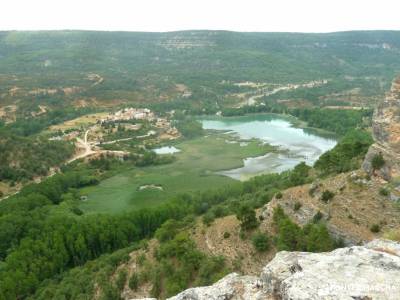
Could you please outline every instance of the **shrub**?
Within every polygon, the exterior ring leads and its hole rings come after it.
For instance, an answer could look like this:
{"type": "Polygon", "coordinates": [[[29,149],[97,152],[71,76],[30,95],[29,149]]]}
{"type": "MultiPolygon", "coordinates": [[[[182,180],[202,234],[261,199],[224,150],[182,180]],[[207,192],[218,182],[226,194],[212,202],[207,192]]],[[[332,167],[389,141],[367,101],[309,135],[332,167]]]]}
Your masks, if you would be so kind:
{"type": "Polygon", "coordinates": [[[227,212],[226,210],[223,206],[219,205],[214,207],[211,210],[214,215],[215,218],[220,218],[225,216],[226,214],[227,216],[227,212]]]}
{"type": "Polygon", "coordinates": [[[146,257],[144,253],[143,253],[137,257],[137,263],[139,266],[143,266],[144,262],[145,264],[146,258],[146,257]]]}
{"type": "Polygon", "coordinates": [[[295,167],[289,176],[289,182],[294,186],[305,184],[307,182],[308,178],[309,171],[311,168],[304,163],[306,162],[302,162],[295,166],[295,167]]]}
{"type": "Polygon", "coordinates": [[[371,163],[373,170],[378,170],[382,168],[385,163],[385,161],[383,157],[382,153],[380,153],[375,155],[374,155],[371,161],[371,163]]]}
{"type": "Polygon", "coordinates": [[[323,214],[319,211],[313,216],[313,223],[317,223],[323,218],[323,214]]]}
{"type": "Polygon", "coordinates": [[[320,172],[323,176],[345,172],[360,168],[360,163],[364,157],[373,141],[369,133],[361,130],[351,130],[342,138],[334,148],[320,156],[314,166],[316,170],[320,172]]]}
{"type": "Polygon", "coordinates": [[[275,198],[278,199],[282,199],[283,195],[281,192],[277,192],[279,193],[276,193],[275,198]]]}
{"type": "Polygon", "coordinates": [[[288,218],[286,217],[279,221],[278,226],[278,231],[276,243],[278,251],[286,250],[284,251],[299,251],[303,249],[303,245],[304,241],[303,233],[300,227],[288,218]]]}
{"type": "Polygon", "coordinates": [[[196,285],[209,285],[213,283],[221,278],[226,274],[225,265],[225,258],[222,256],[214,256],[204,260],[201,265],[198,272],[198,279],[196,283],[196,285]]]}
{"type": "Polygon", "coordinates": [[[260,232],[257,233],[252,236],[252,243],[256,250],[260,252],[262,252],[266,251],[270,248],[270,244],[269,239],[267,235],[260,232]]]}
{"type": "MultiPolygon", "coordinates": [[[[315,252],[328,251],[332,250],[339,245],[330,235],[324,223],[309,223],[302,228],[296,224],[286,215],[284,213],[281,207],[277,207],[274,211],[273,220],[277,230],[276,243],[277,248],[280,252],[281,250],[292,251],[311,251],[315,252]]],[[[318,212],[314,217],[314,221],[319,221],[322,217],[322,213],[318,212]]]]}
{"type": "Polygon", "coordinates": [[[203,219],[202,219],[204,224],[208,226],[215,220],[215,216],[213,212],[210,211],[208,212],[204,215],[203,214],[203,219]]]}
{"type": "Polygon", "coordinates": [[[152,279],[152,288],[150,292],[152,297],[158,298],[160,295],[162,291],[162,284],[161,280],[162,280],[160,271],[157,270],[154,274],[153,278],[152,279]]]}
{"type": "Polygon", "coordinates": [[[330,201],[335,195],[334,193],[328,190],[326,190],[322,193],[321,200],[322,201],[326,203],[330,201]]]}
{"type": "Polygon", "coordinates": [[[377,224],[373,224],[370,228],[370,230],[371,232],[376,233],[380,232],[381,229],[379,225],[377,224]]]}
{"type": "Polygon", "coordinates": [[[297,211],[302,207],[302,204],[298,201],[296,201],[294,205],[294,210],[297,211]]]}
{"type": "Polygon", "coordinates": [[[138,277],[137,273],[133,273],[129,280],[129,283],[128,284],[130,289],[134,291],[136,291],[138,289],[139,285],[139,275],[138,277]]]}
{"type": "Polygon", "coordinates": [[[102,294],[100,297],[101,300],[105,300],[114,299],[118,300],[121,299],[119,291],[112,285],[112,284],[108,283],[106,285],[102,287],[102,294]]]}
{"type": "Polygon", "coordinates": [[[119,272],[117,276],[116,283],[117,289],[121,291],[123,288],[125,284],[127,278],[127,274],[126,270],[123,270],[119,272]]]}
{"type": "Polygon", "coordinates": [[[169,240],[173,239],[178,232],[181,227],[180,223],[173,219],[171,219],[167,221],[157,230],[156,229],[155,236],[159,241],[160,242],[165,242],[169,240]]]}
{"type": "Polygon", "coordinates": [[[383,188],[380,188],[379,193],[380,195],[384,196],[388,196],[389,194],[389,190],[385,188],[381,187],[383,188]]]}
{"type": "Polygon", "coordinates": [[[75,214],[76,215],[80,216],[84,214],[84,213],[80,208],[76,207],[72,207],[71,210],[71,212],[75,214]]]}
{"type": "Polygon", "coordinates": [[[334,240],[330,236],[328,230],[325,224],[308,224],[303,228],[305,240],[305,250],[309,252],[318,252],[329,251],[333,249],[335,244],[334,240]]]}
{"type": "Polygon", "coordinates": [[[255,210],[250,207],[249,205],[243,204],[239,207],[239,208],[236,214],[237,219],[241,222],[240,227],[241,225],[242,230],[247,230],[255,228],[258,226],[258,222],[256,216],[255,210]]]}

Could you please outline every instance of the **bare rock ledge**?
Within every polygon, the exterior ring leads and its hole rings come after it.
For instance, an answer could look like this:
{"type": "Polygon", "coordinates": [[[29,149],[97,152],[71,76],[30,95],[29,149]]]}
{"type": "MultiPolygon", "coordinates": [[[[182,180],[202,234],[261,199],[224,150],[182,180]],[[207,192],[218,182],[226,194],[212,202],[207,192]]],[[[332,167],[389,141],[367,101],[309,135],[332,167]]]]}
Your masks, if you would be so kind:
{"type": "Polygon", "coordinates": [[[386,240],[375,240],[362,246],[355,246],[337,249],[331,252],[321,253],[291,252],[283,251],[278,253],[272,261],[265,266],[259,277],[251,276],[241,276],[235,273],[230,274],[211,286],[192,288],[188,289],[168,300],[236,300],[241,299],[252,300],[271,299],[304,300],[323,299],[358,300],[381,299],[400,300],[400,243],[386,240]]]}

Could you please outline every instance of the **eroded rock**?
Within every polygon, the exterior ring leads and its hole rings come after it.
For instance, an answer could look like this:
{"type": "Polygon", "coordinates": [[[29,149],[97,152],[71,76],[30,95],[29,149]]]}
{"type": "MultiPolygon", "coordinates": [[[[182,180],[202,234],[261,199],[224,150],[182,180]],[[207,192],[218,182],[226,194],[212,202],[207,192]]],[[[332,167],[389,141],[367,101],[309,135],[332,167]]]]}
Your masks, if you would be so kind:
{"type": "Polygon", "coordinates": [[[257,300],[268,299],[263,287],[263,285],[259,278],[254,276],[240,276],[236,273],[232,273],[223,278],[212,286],[193,288],[184,291],[176,296],[168,299],[169,300],[226,300],[230,299],[235,300],[243,299],[250,300],[257,300]]]}
{"type": "Polygon", "coordinates": [[[284,299],[298,300],[329,299],[400,299],[400,258],[399,254],[400,247],[399,243],[382,240],[375,240],[363,246],[356,246],[338,249],[328,253],[279,252],[276,256],[264,269],[261,275],[261,279],[268,292],[284,299]]]}
{"type": "Polygon", "coordinates": [[[293,300],[334,299],[347,300],[362,299],[395,300],[400,299],[400,243],[386,240],[375,240],[363,246],[356,246],[338,249],[331,252],[321,253],[291,252],[283,251],[278,253],[275,257],[263,270],[260,277],[250,276],[241,276],[235,273],[230,274],[211,286],[191,288],[169,299],[170,300],[234,300],[243,299],[250,300],[273,299],[293,300]]]}
{"type": "Polygon", "coordinates": [[[374,112],[372,128],[373,132],[374,143],[370,148],[363,163],[363,169],[372,175],[378,175],[387,181],[400,176],[400,77],[393,82],[391,90],[383,100],[379,102],[374,112]],[[384,157],[385,163],[379,170],[373,170],[372,161],[375,156],[380,154],[384,157]]]}

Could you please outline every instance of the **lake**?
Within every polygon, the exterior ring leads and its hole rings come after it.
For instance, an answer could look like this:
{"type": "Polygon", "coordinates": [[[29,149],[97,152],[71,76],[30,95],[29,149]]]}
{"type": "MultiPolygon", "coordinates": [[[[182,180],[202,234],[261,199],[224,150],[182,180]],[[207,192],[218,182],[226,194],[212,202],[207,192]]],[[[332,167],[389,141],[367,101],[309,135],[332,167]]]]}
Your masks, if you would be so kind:
{"type": "Polygon", "coordinates": [[[279,151],[268,153],[265,155],[257,157],[250,157],[243,160],[244,166],[239,168],[221,171],[217,173],[239,180],[246,180],[250,178],[261,174],[281,172],[293,168],[299,163],[303,161],[309,165],[313,165],[320,155],[334,147],[337,142],[333,135],[322,134],[315,130],[299,128],[295,126],[292,119],[287,117],[274,114],[259,114],[237,117],[212,117],[200,119],[204,129],[208,129],[225,131],[229,134],[233,134],[237,135],[238,139],[243,141],[257,138],[260,142],[265,143],[278,147],[279,151]]]}

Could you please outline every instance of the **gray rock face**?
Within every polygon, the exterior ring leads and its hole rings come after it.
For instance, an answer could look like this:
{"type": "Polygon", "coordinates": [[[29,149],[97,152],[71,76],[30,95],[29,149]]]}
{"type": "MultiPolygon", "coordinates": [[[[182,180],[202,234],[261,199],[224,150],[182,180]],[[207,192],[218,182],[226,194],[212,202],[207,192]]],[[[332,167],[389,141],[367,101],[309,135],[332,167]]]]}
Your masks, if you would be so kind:
{"type": "Polygon", "coordinates": [[[329,253],[323,253],[279,252],[276,256],[264,269],[261,275],[261,280],[266,288],[268,293],[276,295],[283,299],[299,300],[326,299],[400,299],[400,259],[399,255],[400,243],[378,240],[364,246],[360,246],[338,249],[329,253]]]}
{"type": "Polygon", "coordinates": [[[373,136],[375,143],[370,148],[363,163],[363,169],[370,174],[376,173],[384,179],[388,181],[395,177],[400,176],[400,95],[400,78],[399,78],[393,82],[391,90],[387,95],[385,99],[380,102],[374,112],[372,128],[373,130],[373,136]],[[373,170],[371,162],[373,158],[376,154],[382,154],[386,164],[379,170],[373,170]]]}
{"type": "Polygon", "coordinates": [[[240,276],[235,273],[230,274],[211,286],[188,289],[168,300],[237,300],[241,299],[252,300],[270,299],[297,300],[315,300],[325,299],[352,300],[357,299],[400,300],[400,243],[384,240],[375,240],[363,246],[356,246],[338,249],[331,252],[322,253],[289,252],[283,251],[278,253],[275,257],[263,270],[260,277],[248,276],[240,276]]]}
{"type": "Polygon", "coordinates": [[[193,288],[186,290],[178,295],[168,299],[169,300],[229,300],[227,299],[237,300],[241,299],[256,300],[268,299],[266,293],[264,293],[262,283],[258,277],[250,276],[240,276],[236,273],[232,273],[223,278],[212,286],[193,288]]]}

